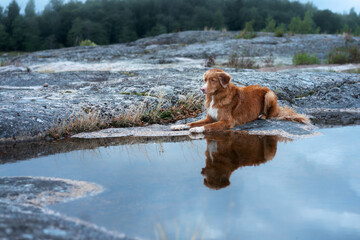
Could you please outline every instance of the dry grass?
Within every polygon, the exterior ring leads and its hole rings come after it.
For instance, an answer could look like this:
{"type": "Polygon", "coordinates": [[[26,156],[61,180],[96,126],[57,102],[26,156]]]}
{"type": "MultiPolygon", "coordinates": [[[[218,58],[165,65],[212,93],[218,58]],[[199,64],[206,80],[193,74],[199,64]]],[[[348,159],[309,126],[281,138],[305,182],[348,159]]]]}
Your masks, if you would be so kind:
{"type": "Polygon", "coordinates": [[[345,72],[350,73],[360,74],[360,68],[356,68],[358,69],[354,69],[345,71],[345,72]]]}
{"type": "Polygon", "coordinates": [[[206,57],[205,62],[205,67],[212,67],[216,65],[216,57],[212,55],[210,55],[206,57]]]}
{"type": "Polygon", "coordinates": [[[225,63],[225,66],[228,67],[237,69],[241,68],[246,69],[251,69],[260,67],[256,64],[255,57],[248,49],[245,49],[240,56],[236,53],[231,54],[229,58],[227,63],[225,63]]]}
{"type": "Polygon", "coordinates": [[[263,64],[264,62],[265,67],[273,67],[274,65],[274,58],[272,53],[270,53],[269,56],[266,57],[262,59],[263,64]]]}
{"type": "Polygon", "coordinates": [[[341,47],[339,47],[332,50],[328,53],[328,63],[333,64],[337,64],[356,63],[360,63],[360,50],[359,46],[355,45],[351,46],[341,47]]]}
{"type": "Polygon", "coordinates": [[[113,119],[112,120],[110,125],[116,127],[122,127],[145,126],[151,124],[157,123],[161,124],[165,124],[174,122],[178,120],[190,117],[194,117],[201,112],[202,108],[202,103],[203,101],[201,97],[197,95],[188,95],[182,100],[180,99],[173,107],[167,108],[163,108],[163,96],[160,97],[157,106],[150,110],[146,109],[146,99],[139,105],[133,105],[122,115],[113,119]]]}
{"type": "Polygon", "coordinates": [[[197,116],[202,111],[203,101],[201,96],[197,95],[187,95],[185,98],[181,99],[173,106],[169,108],[164,108],[164,96],[159,96],[157,105],[154,108],[148,109],[148,100],[150,96],[146,97],[143,102],[131,106],[122,114],[116,117],[110,119],[106,117],[101,116],[100,111],[89,111],[86,109],[80,111],[72,114],[68,119],[54,125],[48,132],[49,136],[56,139],[67,137],[82,132],[89,132],[112,127],[124,127],[145,126],[156,123],[163,124],[172,123],[182,119],[197,116]]]}
{"type": "Polygon", "coordinates": [[[56,124],[49,129],[48,135],[56,139],[73,135],[74,134],[87,131],[94,131],[102,129],[107,126],[106,121],[100,117],[100,112],[84,112],[80,113],[73,113],[68,119],[56,124]]]}

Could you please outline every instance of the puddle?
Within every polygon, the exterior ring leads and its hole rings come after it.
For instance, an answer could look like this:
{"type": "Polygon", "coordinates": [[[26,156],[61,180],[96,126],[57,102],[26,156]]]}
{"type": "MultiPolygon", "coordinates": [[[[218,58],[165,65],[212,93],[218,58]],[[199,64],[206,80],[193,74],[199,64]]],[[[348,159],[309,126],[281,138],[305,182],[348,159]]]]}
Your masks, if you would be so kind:
{"type": "Polygon", "coordinates": [[[6,153],[0,166],[0,176],[37,176],[66,179],[96,183],[104,188],[103,193],[69,202],[52,205],[48,208],[67,216],[87,221],[109,230],[144,239],[355,239],[360,239],[360,160],[358,153],[360,126],[327,129],[320,129],[321,135],[302,139],[292,140],[283,137],[227,134],[206,136],[206,139],[196,140],[175,139],[175,142],[163,141],[159,142],[149,141],[125,143],[117,140],[88,140],[64,142],[61,154],[51,146],[41,148],[31,147],[39,152],[27,155],[32,158],[24,160],[14,154],[6,153]]]}
{"type": "Polygon", "coordinates": [[[3,85],[5,86],[0,86],[0,90],[20,90],[18,91],[23,90],[38,90],[44,87],[40,86],[30,86],[24,87],[26,86],[22,87],[12,86],[7,86],[3,85]]]}

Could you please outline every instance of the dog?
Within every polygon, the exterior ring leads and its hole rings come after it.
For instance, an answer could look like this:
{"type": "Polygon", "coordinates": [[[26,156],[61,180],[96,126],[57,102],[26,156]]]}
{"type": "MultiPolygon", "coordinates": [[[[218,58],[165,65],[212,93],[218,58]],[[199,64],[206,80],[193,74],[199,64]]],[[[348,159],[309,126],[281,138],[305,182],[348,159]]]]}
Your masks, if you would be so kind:
{"type": "Polygon", "coordinates": [[[171,130],[183,130],[190,129],[190,133],[203,133],[230,129],[237,125],[241,125],[259,119],[272,119],[293,121],[306,124],[310,124],[309,118],[305,115],[296,113],[292,108],[278,106],[277,97],[275,93],[267,87],[263,87],[256,85],[238,87],[231,82],[231,75],[220,69],[212,69],[204,72],[204,79],[205,83],[201,89],[204,94],[206,94],[205,105],[207,112],[206,118],[202,120],[186,124],[176,125],[171,126],[171,130]]]}
{"type": "Polygon", "coordinates": [[[286,142],[292,140],[276,136],[262,136],[242,134],[238,134],[232,131],[228,131],[221,134],[212,134],[205,136],[207,147],[205,154],[205,166],[201,172],[204,178],[203,182],[206,187],[217,190],[226,187],[230,185],[230,177],[233,172],[239,168],[247,166],[257,166],[271,160],[275,157],[277,150],[277,145],[278,141],[286,142]]]}

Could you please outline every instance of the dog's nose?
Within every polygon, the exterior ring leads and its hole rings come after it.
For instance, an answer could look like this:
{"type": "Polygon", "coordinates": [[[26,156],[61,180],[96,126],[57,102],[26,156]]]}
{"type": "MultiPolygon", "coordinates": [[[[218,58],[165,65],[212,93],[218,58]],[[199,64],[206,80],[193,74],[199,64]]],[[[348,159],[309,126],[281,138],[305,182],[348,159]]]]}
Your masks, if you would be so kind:
{"type": "Polygon", "coordinates": [[[201,88],[201,91],[204,93],[206,93],[206,88],[201,88]]]}

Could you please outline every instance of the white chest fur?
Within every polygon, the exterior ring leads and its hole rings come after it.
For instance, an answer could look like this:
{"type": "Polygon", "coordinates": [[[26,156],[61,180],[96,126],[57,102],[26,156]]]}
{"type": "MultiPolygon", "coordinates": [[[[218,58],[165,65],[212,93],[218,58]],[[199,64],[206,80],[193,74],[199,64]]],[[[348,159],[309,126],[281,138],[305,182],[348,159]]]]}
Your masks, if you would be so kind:
{"type": "Polygon", "coordinates": [[[213,120],[218,121],[218,109],[213,107],[214,102],[214,98],[212,95],[212,100],[208,109],[207,112],[211,117],[213,120]]]}
{"type": "Polygon", "coordinates": [[[212,141],[207,145],[207,149],[209,153],[210,157],[213,163],[214,160],[214,158],[213,154],[218,152],[217,147],[217,143],[216,141],[212,141]]]}

